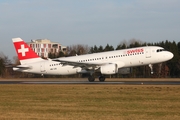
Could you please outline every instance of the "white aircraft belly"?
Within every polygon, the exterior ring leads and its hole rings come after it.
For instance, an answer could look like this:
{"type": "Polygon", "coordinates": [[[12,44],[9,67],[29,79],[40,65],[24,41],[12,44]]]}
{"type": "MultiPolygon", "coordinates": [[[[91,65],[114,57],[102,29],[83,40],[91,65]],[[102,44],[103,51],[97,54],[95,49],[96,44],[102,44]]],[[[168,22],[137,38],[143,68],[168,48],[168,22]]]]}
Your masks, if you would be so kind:
{"type": "Polygon", "coordinates": [[[60,66],[56,67],[50,67],[45,74],[56,75],[65,75],[76,74],[78,69],[79,68],[73,68],[73,66],[60,66]]]}

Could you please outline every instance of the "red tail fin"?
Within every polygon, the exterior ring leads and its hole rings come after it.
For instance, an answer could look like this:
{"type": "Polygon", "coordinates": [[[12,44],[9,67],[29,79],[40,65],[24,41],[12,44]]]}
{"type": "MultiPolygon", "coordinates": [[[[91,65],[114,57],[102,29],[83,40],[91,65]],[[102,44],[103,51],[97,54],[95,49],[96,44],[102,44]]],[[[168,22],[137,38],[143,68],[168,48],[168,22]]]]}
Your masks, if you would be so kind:
{"type": "Polygon", "coordinates": [[[28,45],[20,38],[13,38],[12,40],[14,44],[14,46],[16,50],[16,52],[21,63],[22,64],[30,63],[40,61],[38,60],[42,60],[28,45]]]}

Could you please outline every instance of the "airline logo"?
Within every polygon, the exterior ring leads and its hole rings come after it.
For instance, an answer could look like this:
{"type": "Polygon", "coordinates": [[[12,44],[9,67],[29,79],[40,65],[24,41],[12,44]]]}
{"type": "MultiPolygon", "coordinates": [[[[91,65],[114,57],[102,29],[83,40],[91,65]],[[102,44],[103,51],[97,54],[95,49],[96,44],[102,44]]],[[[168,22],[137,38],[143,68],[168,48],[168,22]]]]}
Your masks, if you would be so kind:
{"type": "Polygon", "coordinates": [[[128,54],[140,53],[144,52],[144,49],[143,48],[140,48],[136,49],[132,49],[127,51],[127,55],[128,54]]]}
{"type": "Polygon", "coordinates": [[[16,51],[18,55],[19,60],[22,60],[35,58],[39,58],[39,57],[26,43],[22,40],[17,39],[16,41],[16,39],[12,42],[14,42],[14,44],[16,51]]]}
{"type": "Polygon", "coordinates": [[[21,56],[26,56],[26,52],[29,52],[29,49],[27,47],[26,49],[24,45],[21,45],[21,49],[18,49],[18,53],[21,53],[23,55],[21,56]]]}

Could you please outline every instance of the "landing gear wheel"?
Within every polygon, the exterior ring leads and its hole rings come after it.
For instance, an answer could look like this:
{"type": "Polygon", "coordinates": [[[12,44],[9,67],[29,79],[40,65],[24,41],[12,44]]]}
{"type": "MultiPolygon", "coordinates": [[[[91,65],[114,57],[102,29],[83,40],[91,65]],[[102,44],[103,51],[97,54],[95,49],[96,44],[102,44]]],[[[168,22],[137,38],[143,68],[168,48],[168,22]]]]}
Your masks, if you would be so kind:
{"type": "Polygon", "coordinates": [[[95,77],[91,75],[88,77],[89,82],[94,82],[95,81],[95,77]]]}
{"type": "Polygon", "coordinates": [[[104,76],[100,76],[99,79],[100,82],[104,82],[105,81],[105,77],[104,76]]]}

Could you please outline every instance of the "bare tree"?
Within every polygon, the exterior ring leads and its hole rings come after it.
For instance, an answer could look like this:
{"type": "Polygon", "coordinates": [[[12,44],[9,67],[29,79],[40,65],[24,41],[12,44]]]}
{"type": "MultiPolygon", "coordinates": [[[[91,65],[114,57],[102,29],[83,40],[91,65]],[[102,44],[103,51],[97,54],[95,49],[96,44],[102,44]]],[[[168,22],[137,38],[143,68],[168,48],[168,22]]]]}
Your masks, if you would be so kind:
{"type": "Polygon", "coordinates": [[[89,52],[90,48],[89,49],[88,45],[84,45],[79,44],[75,45],[72,45],[67,47],[68,55],[69,56],[81,55],[86,54],[89,52]]]}
{"type": "Polygon", "coordinates": [[[7,71],[8,73],[7,69],[9,65],[10,63],[11,65],[11,61],[8,59],[9,58],[2,53],[0,53],[0,73],[1,77],[5,77],[3,76],[7,75],[7,71]]]}

